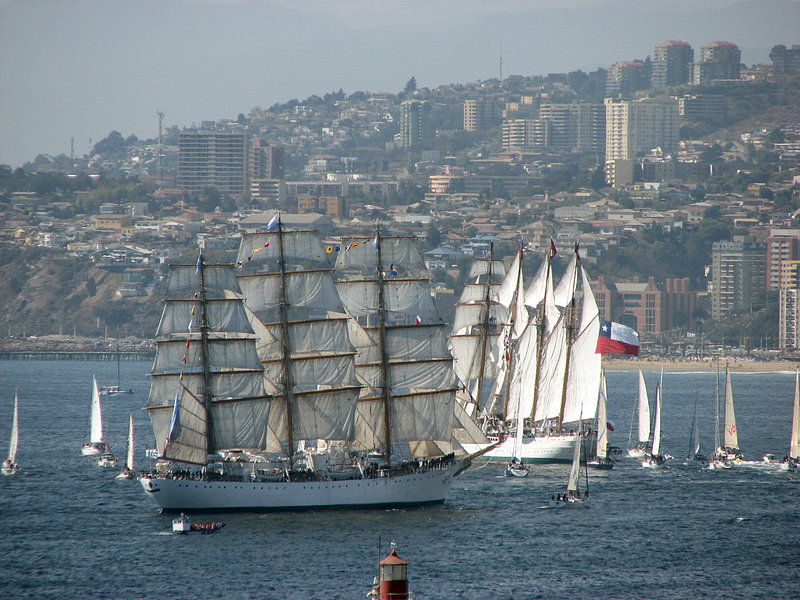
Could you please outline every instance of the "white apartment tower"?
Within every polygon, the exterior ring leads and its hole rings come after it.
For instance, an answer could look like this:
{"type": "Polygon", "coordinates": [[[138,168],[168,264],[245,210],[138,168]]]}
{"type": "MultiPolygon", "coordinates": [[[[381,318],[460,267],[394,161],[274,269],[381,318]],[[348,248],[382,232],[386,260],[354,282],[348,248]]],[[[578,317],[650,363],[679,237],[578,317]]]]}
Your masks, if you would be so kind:
{"type": "Polygon", "coordinates": [[[665,152],[672,152],[678,147],[679,137],[679,124],[678,101],[672,98],[661,97],[657,98],[644,98],[637,100],[625,100],[605,99],[606,135],[606,160],[632,160],[646,154],[653,148],[660,147],[665,152]]]}

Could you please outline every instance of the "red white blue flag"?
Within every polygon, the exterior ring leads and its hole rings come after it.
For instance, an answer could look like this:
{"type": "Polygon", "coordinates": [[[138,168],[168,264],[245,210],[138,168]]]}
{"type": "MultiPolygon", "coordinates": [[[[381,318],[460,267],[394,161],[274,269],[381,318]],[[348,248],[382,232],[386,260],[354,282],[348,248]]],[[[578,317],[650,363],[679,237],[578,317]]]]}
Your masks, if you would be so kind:
{"type": "Polygon", "coordinates": [[[635,330],[622,324],[600,319],[600,329],[595,352],[600,354],[611,353],[620,353],[638,356],[640,347],[638,335],[635,330]]]}

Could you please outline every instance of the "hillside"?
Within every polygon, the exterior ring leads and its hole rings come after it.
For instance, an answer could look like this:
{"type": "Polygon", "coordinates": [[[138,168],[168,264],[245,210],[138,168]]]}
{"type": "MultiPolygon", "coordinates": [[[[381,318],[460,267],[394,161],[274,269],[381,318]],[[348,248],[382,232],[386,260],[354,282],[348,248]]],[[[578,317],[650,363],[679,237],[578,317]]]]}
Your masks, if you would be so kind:
{"type": "Polygon", "coordinates": [[[0,320],[5,326],[0,333],[0,337],[40,336],[60,333],[91,337],[102,336],[105,331],[140,337],[153,337],[161,307],[157,299],[147,298],[121,299],[115,295],[120,281],[120,274],[96,268],[85,260],[64,256],[62,251],[50,251],[40,248],[31,248],[3,245],[0,249],[0,286],[0,320]]]}

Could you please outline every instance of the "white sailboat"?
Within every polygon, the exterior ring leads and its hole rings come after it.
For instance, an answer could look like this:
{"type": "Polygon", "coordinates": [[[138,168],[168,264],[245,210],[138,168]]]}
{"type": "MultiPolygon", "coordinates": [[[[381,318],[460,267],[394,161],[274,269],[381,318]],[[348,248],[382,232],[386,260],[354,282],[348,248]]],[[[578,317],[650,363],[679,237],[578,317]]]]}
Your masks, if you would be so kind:
{"type": "Polygon", "coordinates": [[[525,464],[521,457],[521,449],[524,432],[524,419],[518,408],[518,413],[516,423],[516,429],[514,437],[514,456],[510,462],[506,465],[505,472],[505,476],[522,477],[526,477],[529,473],[529,467],[525,464]]]}
{"type": "Polygon", "coordinates": [[[738,462],[742,462],[743,456],[739,447],[738,436],[738,432],[734,407],[734,399],[729,368],[726,363],[725,380],[724,415],[723,444],[716,447],[712,462],[733,463],[738,462]]]}
{"type": "Polygon", "coordinates": [[[130,480],[135,478],[135,452],[134,429],[133,414],[129,415],[129,427],[127,445],[126,460],[124,469],[117,475],[116,479],[125,479],[130,480]]]}
{"type": "Polygon", "coordinates": [[[15,398],[12,419],[11,433],[10,437],[9,450],[7,458],[2,464],[0,471],[4,475],[13,475],[17,473],[19,469],[19,465],[16,458],[19,439],[19,410],[18,393],[15,392],[15,398]]]}
{"type": "Polygon", "coordinates": [[[661,453],[661,435],[662,413],[663,370],[662,368],[661,378],[656,390],[656,398],[652,441],[650,451],[646,453],[642,459],[642,467],[649,468],[655,468],[663,465],[666,460],[666,456],[661,453]]]}
{"type": "Polygon", "coordinates": [[[161,508],[170,510],[311,508],[316,507],[402,505],[443,502],[455,476],[470,464],[452,454],[455,382],[445,339],[424,277],[393,277],[394,265],[425,264],[411,238],[386,239],[378,232],[375,239],[351,243],[340,254],[342,304],[333,280],[327,252],[313,231],[284,231],[277,217],[265,233],[243,235],[238,262],[241,266],[238,283],[232,266],[198,264],[171,267],[167,303],[159,329],[153,384],[148,404],[161,460],[156,471],[139,478],[144,489],[161,508]],[[197,316],[199,328],[185,327],[197,316]]]}
{"type": "Polygon", "coordinates": [[[585,485],[582,494],[580,487],[581,454],[583,454],[584,442],[581,436],[576,438],[569,477],[565,493],[552,497],[549,506],[551,508],[583,508],[587,507],[589,498],[588,481],[588,472],[584,467],[585,481],[585,485]]]}
{"type": "MultiPolygon", "coordinates": [[[[521,251],[517,256],[498,293],[499,304],[507,308],[508,317],[499,340],[496,355],[500,357],[500,370],[492,395],[493,400],[484,411],[488,423],[495,425],[495,430],[487,428],[489,440],[500,444],[486,453],[487,458],[507,461],[514,458],[515,437],[508,433],[514,430],[517,406],[524,416],[530,433],[524,435],[521,443],[520,458],[529,463],[570,462],[575,441],[584,422],[593,421],[596,414],[600,382],[600,355],[594,353],[599,326],[599,316],[586,271],[581,267],[577,247],[564,276],[554,291],[550,265],[552,254],[548,255],[527,289],[523,289],[521,271],[521,251]],[[575,324],[577,297],[583,300],[579,323],[575,324]],[[535,320],[528,319],[528,307],[536,311],[535,320]],[[576,293],[578,281],[581,285],[581,296],[576,293]]],[[[486,446],[463,444],[471,452],[486,446]]]]}
{"type": "Polygon", "coordinates": [[[596,469],[609,470],[615,465],[615,461],[608,456],[608,435],[609,427],[607,415],[607,392],[605,375],[601,372],[601,379],[600,394],[598,402],[597,425],[597,433],[595,459],[588,461],[588,466],[596,469]]]}
{"type": "Polygon", "coordinates": [[[792,422],[789,453],[784,459],[781,465],[782,469],[792,471],[796,471],[800,466],[800,371],[796,372],[793,402],[793,407],[792,422]]]}
{"type": "Polygon", "coordinates": [[[116,350],[116,357],[117,379],[116,384],[108,385],[99,387],[100,395],[103,396],[111,397],[124,394],[133,394],[133,389],[123,389],[121,386],[120,369],[121,371],[121,354],[119,344],[119,339],[117,339],[116,350]]]}
{"type": "Polygon", "coordinates": [[[631,441],[634,424],[634,419],[631,420],[631,427],[629,435],[629,446],[627,456],[633,458],[643,458],[649,449],[651,418],[649,400],[646,385],[642,371],[639,369],[639,376],[638,397],[634,408],[634,413],[638,413],[638,441],[634,446],[631,441]]]}
{"type": "Polygon", "coordinates": [[[721,419],[722,411],[720,391],[720,383],[719,360],[717,360],[716,369],[715,392],[715,422],[714,435],[715,439],[714,446],[715,449],[707,467],[711,470],[715,470],[730,469],[732,465],[730,460],[718,451],[722,447],[721,428],[721,419]]]}
{"type": "Polygon", "coordinates": [[[698,407],[697,400],[695,400],[693,412],[692,423],[689,439],[689,448],[686,457],[688,461],[695,461],[700,463],[707,464],[708,462],[707,458],[701,454],[701,449],[700,432],[699,428],[698,407]]]}
{"type": "Polygon", "coordinates": [[[99,387],[95,378],[93,375],[91,397],[90,420],[90,428],[89,441],[82,444],[81,451],[84,456],[95,456],[110,452],[110,447],[104,438],[104,430],[102,408],[99,387]]]}

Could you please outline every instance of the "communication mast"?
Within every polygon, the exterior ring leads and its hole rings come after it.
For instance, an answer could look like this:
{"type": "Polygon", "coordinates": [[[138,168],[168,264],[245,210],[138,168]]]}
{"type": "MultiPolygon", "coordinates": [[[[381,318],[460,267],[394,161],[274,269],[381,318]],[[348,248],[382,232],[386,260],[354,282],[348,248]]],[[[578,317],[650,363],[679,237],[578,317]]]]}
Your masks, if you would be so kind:
{"type": "Polygon", "coordinates": [[[157,156],[158,180],[159,188],[163,187],[163,174],[162,153],[163,155],[162,146],[162,134],[163,120],[165,113],[161,111],[157,111],[158,119],[158,133],[157,156]]]}

